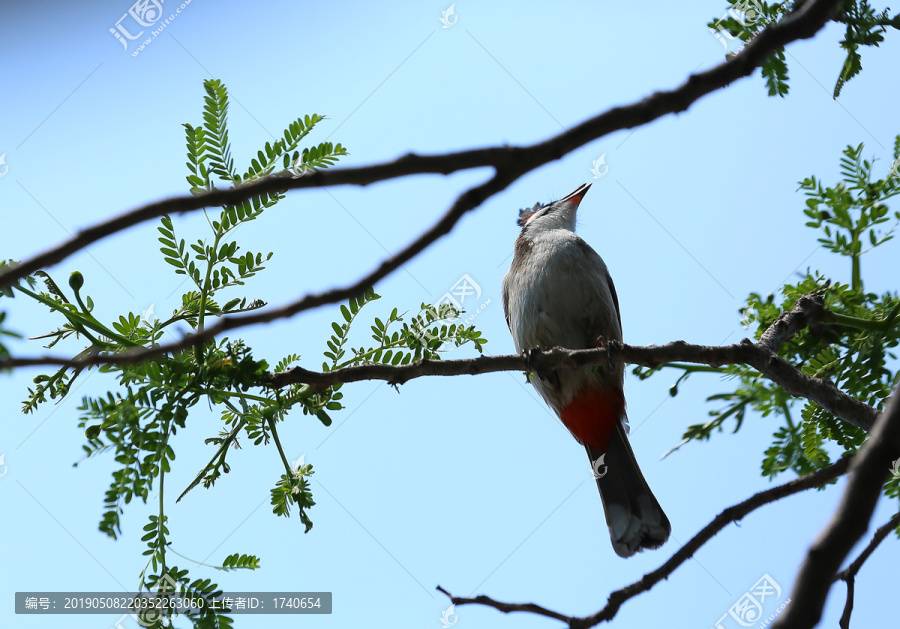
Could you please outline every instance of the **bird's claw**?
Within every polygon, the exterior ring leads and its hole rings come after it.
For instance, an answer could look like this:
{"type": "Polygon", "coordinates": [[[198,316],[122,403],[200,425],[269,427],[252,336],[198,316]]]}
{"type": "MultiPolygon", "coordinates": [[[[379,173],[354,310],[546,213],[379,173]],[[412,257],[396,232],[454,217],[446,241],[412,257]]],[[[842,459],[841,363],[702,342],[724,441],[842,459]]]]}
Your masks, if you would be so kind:
{"type": "Polygon", "coordinates": [[[540,347],[536,347],[525,350],[524,353],[527,367],[526,378],[529,383],[532,375],[536,375],[536,371],[534,367],[535,358],[540,355],[542,351],[540,347]]]}
{"type": "Polygon", "coordinates": [[[606,350],[607,362],[607,366],[610,373],[615,374],[617,369],[615,364],[614,364],[611,356],[614,351],[620,349],[621,343],[615,339],[606,340],[602,335],[597,337],[597,347],[602,348],[606,350]]]}

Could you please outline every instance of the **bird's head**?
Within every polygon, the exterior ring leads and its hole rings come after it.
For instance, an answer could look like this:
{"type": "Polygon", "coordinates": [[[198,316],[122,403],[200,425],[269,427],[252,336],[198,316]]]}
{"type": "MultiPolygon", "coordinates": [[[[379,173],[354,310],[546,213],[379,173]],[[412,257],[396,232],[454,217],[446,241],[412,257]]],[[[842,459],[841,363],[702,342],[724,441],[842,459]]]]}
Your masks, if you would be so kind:
{"type": "Polygon", "coordinates": [[[574,191],[560,200],[543,205],[538,203],[532,208],[521,209],[517,223],[525,232],[534,233],[555,229],[564,229],[575,232],[576,213],[581,201],[591,186],[591,184],[583,184],[574,191]]]}

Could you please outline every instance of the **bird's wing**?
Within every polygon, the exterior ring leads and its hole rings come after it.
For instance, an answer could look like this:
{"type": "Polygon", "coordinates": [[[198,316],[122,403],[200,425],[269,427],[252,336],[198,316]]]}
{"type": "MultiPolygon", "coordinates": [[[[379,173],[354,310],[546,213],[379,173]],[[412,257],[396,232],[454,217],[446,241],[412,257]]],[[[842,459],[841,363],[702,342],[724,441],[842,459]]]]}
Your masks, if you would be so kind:
{"type": "Polygon", "coordinates": [[[504,310],[505,317],[508,327],[512,332],[512,327],[510,321],[509,305],[508,284],[507,278],[504,279],[502,286],[502,302],[504,310]]]}
{"type": "Polygon", "coordinates": [[[619,303],[616,290],[612,279],[610,275],[607,270],[606,279],[608,286],[615,308],[616,314],[619,322],[620,332],[622,329],[621,316],[619,303]]]}

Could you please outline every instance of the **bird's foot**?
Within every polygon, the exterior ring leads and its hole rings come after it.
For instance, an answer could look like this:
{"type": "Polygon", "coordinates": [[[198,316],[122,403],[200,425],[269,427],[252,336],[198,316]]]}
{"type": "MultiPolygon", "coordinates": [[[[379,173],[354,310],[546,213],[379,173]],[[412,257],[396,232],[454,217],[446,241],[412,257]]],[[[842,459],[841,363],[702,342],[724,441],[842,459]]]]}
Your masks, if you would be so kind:
{"type": "Polygon", "coordinates": [[[542,351],[540,347],[535,347],[524,351],[524,355],[526,360],[527,369],[526,376],[527,381],[531,382],[531,377],[537,375],[534,365],[536,357],[540,355],[542,351]]]}
{"type": "Polygon", "coordinates": [[[615,374],[617,370],[617,366],[612,359],[612,354],[621,348],[621,343],[615,339],[611,339],[607,340],[604,336],[597,336],[597,347],[602,348],[606,350],[607,366],[609,372],[615,374]]]}

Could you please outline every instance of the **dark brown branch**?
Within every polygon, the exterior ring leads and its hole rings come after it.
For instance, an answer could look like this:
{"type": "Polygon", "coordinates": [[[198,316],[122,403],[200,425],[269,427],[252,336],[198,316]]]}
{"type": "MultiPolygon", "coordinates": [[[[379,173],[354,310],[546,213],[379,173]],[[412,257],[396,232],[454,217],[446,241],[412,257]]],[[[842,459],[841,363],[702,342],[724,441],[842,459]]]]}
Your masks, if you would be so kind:
{"type": "Polygon", "coordinates": [[[610,594],[606,606],[594,614],[584,617],[567,616],[531,603],[522,604],[501,602],[484,595],[473,597],[455,597],[442,588],[437,588],[448,596],[455,605],[476,604],[488,606],[507,613],[515,611],[529,612],[561,620],[572,629],[585,629],[613,619],[622,605],[628,600],[648,591],[659,582],[666,579],[682,564],[692,557],[695,552],[729,524],[741,520],[753,511],[765,505],[808,489],[821,486],[848,472],[853,455],[849,455],[818,471],[758,493],[743,501],[727,508],[718,515],[662,565],[639,580],[610,594]]]}
{"type": "Polygon", "coordinates": [[[479,604],[495,608],[505,613],[509,613],[515,611],[528,612],[562,621],[571,624],[572,618],[533,603],[503,603],[483,595],[472,598],[456,597],[439,585],[436,589],[446,595],[455,604],[479,604]]]}
{"type": "Polygon", "coordinates": [[[606,349],[572,350],[557,348],[542,352],[534,351],[527,356],[503,356],[450,361],[421,360],[404,366],[362,365],[321,373],[298,367],[270,375],[269,382],[276,389],[296,382],[322,386],[366,380],[384,380],[392,384],[402,384],[416,377],[470,375],[500,371],[551,371],[560,367],[575,368],[605,364],[612,360],[652,367],[674,362],[687,362],[719,367],[729,364],[749,365],[780,386],[791,395],[812,400],[837,417],[868,431],[879,411],[840,391],[831,381],[809,376],[780,357],[777,352],[781,345],[806,326],[817,324],[828,316],[821,296],[811,293],[799,297],[792,311],[783,314],[764,331],[756,345],[747,339],[733,345],[716,347],[693,345],[678,341],[662,346],[639,347],[611,342],[606,349]]]}
{"type": "MultiPolygon", "coordinates": [[[[549,371],[560,368],[577,368],[606,364],[611,360],[652,367],[674,362],[685,362],[719,367],[731,364],[744,364],[752,367],[781,387],[792,396],[810,399],[835,416],[868,431],[879,411],[840,391],[831,381],[808,376],[772,351],[802,328],[804,324],[817,321],[827,314],[818,297],[810,294],[801,297],[792,311],[784,314],[765,331],[757,344],[747,338],[736,344],[718,347],[694,345],[679,341],[662,346],[642,347],[610,342],[607,348],[572,350],[560,348],[531,352],[528,357],[511,355],[447,361],[439,360],[420,360],[410,364],[397,366],[374,364],[349,367],[322,373],[298,367],[269,375],[267,384],[275,389],[299,382],[319,387],[368,380],[383,380],[393,384],[402,384],[417,377],[472,375],[503,371],[549,371]]],[[[40,365],[58,365],[76,368],[99,364],[119,365],[136,363],[146,359],[148,352],[144,351],[71,359],[62,357],[12,358],[0,362],[0,369],[40,365]]],[[[193,337],[188,337],[183,346],[190,346],[193,337]]]]}
{"type": "Polygon", "coordinates": [[[719,367],[731,364],[744,364],[752,367],[794,396],[812,400],[835,416],[867,431],[871,428],[878,410],[844,393],[828,380],[808,376],[776,354],[744,338],[740,343],[720,347],[693,345],[679,340],[663,346],[633,346],[611,342],[608,349],[571,350],[556,348],[542,352],[533,352],[528,356],[503,356],[447,361],[422,360],[404,366],[364,365],[322,373],[298,367],[271,375],[269,382],[276,389],[294,383],[304,383],[321,386],[367,380],[383,380],[393,384],[401,384],[417,377],[471,375],[502,371],[544,371],[563,367],[574,368],[605,364],[612,360],[654,368],[669,362],[685,362],[719,367]]]}
{"type": "MultiPolygon", "coordinates": [[[[611,359],[648,367],[656,367],[671,362],[685,362],[719,367],[730,364],[746,364],[756,369],[791,395],[812,400],[835,416],[868,431],[879,411],[841,391],[830,381],[806,375],[780,357],[745,339],[741,343],[718,347],[694,345],[679,341],[662,346],[634,346],[610,343],[609,349],[570,350],[559,348],[531,353],[528,357],[513,355],[456,360],[422,360],[403,366],[379,365],[361,365],[322,373],[299,367],[270,375],[268,384],[277,389],[297,382],[320,386],[369,380],[381,380],[394,384],[401,384],[418,377],[472,375],[504,371],[550,370],[560,368],[575,368],[606,364],[611,359]]],[[[61,365],[75,368],[98,364],[124,365],[146,360],[147,351],[81,359],[68,359],[64,357],[12,358],[0,362],[0,369],[40,365],[61,365]]]]}
{"type": "MultiPolygon", "coordinates": [[[[506,175],[499,173],[488,181],[463,193],[444,216],[399,254],[382,262],[379,267],[350,286],[330,290],[316,294],[309,294],[298,300],[281,307],[263,310],[253,314],[221,317],[212,325],[199,332],[188,335],[178,341],[167,344],[110,355],[93,356],[80,360],[65,359],[61,362],[49,357],[34,359],[12,359],[0,362],[0,369],[30,365],[51,364],[67,365],[73,367],[106,364],[114,365],[133,364],[198,346],[229,330],[290,317],[300,312],[362,295],[367,289],[425,249],[441,236],[449,232],[461,216],[479,205],[490,196],[508,186],[512,180],[506,175]]],[[[1,286],[4,273],[0,273],[1,286]]],[[[14,271],[22,267],[16,266],[14,271]]]]}
{"type": "Polygon", "coordinates": [[[166,215],[180,214],[205,208],[236,204],[259,195],[297,189],[344,185],[364,185],[410,175],[434,173],[449,174],[460,170],[492,166],[498,171],[507,170],[509,163],[521,160],[513,170],[520,171],[513,180],[540,164],[525,168],[527,161],[519,155],[528,149],[516,147],[478,149],[441,155],[425,156],[410,154],[390,162],[355,168],[341,168],[312,172],[294,180],[283,173],[274,174],[234,188],[217,190],[196,195],[174,197],[148,204],[79,231],[70,239],[57,246],[18,264],[0,270],[0,288],[8,286],[30,274],[59,262],[89,245],[111,235],[146,221],[166,215]]]}
{"type": "Polygon", "coordinates": [[[845,569],[840,572],[835,576],[835,580],[845,580],[856,575],[859,571],[864,563],[869,557],[891,532],[900,526],[900,512],[898,512],[885,524],[878,528],[867,546],[853,562],[845,569]]]}
{"type": "MultiPolygon", "coordinates": [[[[295,189],[342,185],[367,185],[375,182],[417,174],[434,173],[447,174],[462,170],[488,166],[495,168],[495,176],[488,184],[469,190],[439,222],[395,257],[386,261],[354,285],[319,295],[310,295],[275,311],[291,314],[358,294],[413,257],[439,237],[449,232],[461,216],[529,171],[555,160],[592,141],[616,131],[640,126],[665,115],[684,111],[700,98],[754,72],[773,52],[794,41],[813,37],[832,16],[838,0],[818,0],[809,2],[780,22],[764,29],[734,57],[706,71],[693,74],[678,88],[657,92],[631,105],[613,108],[540,143],[524,147],[495,147],[429,156],[410,154],[394,161],[365,167],[329,169],[291,180],[281,173],[233,189],[215,191],[196,196],[181,196],[149,204],[80,231],[70,239],[17,265],[0,271],[0,288],[8,286],[34,272],[51,266],[89,245],[124,229],[166,214],[178,214],[206,207],[235,204],[261,194],[295,189]],[[472,206],[462,199],[473,194],[478,202],[472,206]]],[[[261,314],[227,319],[229,323],[211,327],[198,335],[204,341],[228,329],[271,320],[261,314]]],[[[175,351],[178,345],[174,344],[159,350],[155,355],[175,351]]]]}
{"type": "Polygon", "coordinates": [[[847,590],[847,597],[844,609],[841,617],[839,620],[839,627],[842,629],[850,629],[850,619],[853,607],[854,597],[855,577],[851,576],[846,580],[847,590]]]}
{"type": "Polygon", "coordinates": [[[887,536],[900,525],[900,512],[897,512],[888,522],[877,529],[870,542],[857,558],[848,567],[837,574],[834,580],[844,580],[847,585],[847,597],[840,623],[841,629],[849,629],[854,600],[854,590],[855,578],[863,564],[887,536]]]}
{"type": "Polygon", "coordinates": [[[838,507],[828,524],[811,546],[795,580],[791,596],[792,602],[777,619],[772,628],[812,628],[818,623],[828,594],[840,566],[852,548],[866,531],[892,462],[900,455],[900,384],[898,384],[884,413],[879,416],[871,431],[869,439],[862,446],[852,465],[851,474],[838,507]]]}
{"type": "Polygon", "coordinates": [[[806,398],[817,403],[831,414],[867,431],[871,428],[878,413],[876,409],[844,393],[831,381],[807,375],[776,354],[745,338],[739,343],[730,346],[714,347],[696,346],[677,341],[661,347],[623,347],[621,353],[612,352],[611,356],[633,364],[654,367],[670,362],[690,362],[717,367],[728,364],[745,364],[752,367],[793,396],[806,398]]]}

